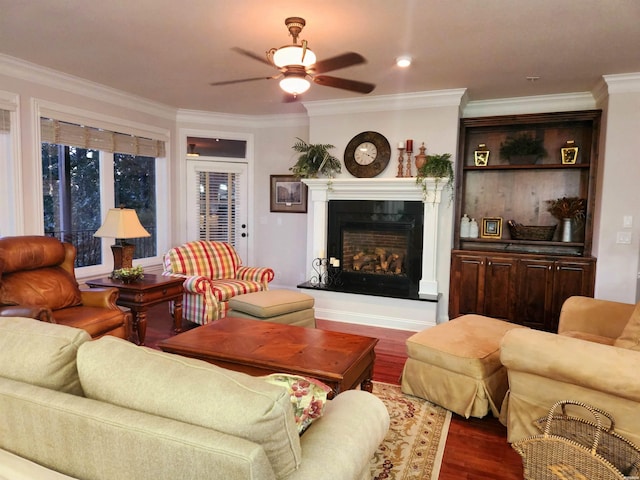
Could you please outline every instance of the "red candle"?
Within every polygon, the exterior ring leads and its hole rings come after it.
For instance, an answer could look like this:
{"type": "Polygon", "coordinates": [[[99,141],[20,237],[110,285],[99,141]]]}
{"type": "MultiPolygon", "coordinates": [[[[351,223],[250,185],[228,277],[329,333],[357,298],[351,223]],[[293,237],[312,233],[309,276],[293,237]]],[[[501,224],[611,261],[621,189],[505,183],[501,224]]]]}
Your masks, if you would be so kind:
{"type": "Polygon", "coordinates": [[[406,150],[410,152],[414,151],[413,150],[413,141],[412,139],[408,139],[406,142],[406,150]]]}

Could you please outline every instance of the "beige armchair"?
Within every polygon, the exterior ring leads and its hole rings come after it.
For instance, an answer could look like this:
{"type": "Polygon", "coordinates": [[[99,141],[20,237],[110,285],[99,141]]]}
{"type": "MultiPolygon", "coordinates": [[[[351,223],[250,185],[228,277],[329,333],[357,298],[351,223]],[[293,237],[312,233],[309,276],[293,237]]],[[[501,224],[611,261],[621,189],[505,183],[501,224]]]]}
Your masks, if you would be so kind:
{"type": "Polygon", "coordinates": [[[73,245],[54,238],[43,236],[18,236],[0,238],[0,316],[16,316],[33,318],[44,321],[85,329],[94,339],[104,335],[113,335],[125,339],[129,338],[131,326],[131,314],[120,309],[115,303],[120,292],[115,288],[80,290],[75,277],[74,268],[76,249],[73,245]]]}
{"type": "Polygon", "coordinates": [[[558,334],[543,332],[530,329],[517,329],[507,332],[502,341],[500,358],[508,373],[509,391],[502,407],[500,419],[507,426],[509,443],[540,433],[533,421],[546,415],[553,404],[560,400],[577,400],[600,408],[610,413],[614,418],[616,431],[636,444],[640,444],[640,377],[638,373],[640,366],[640,303],[635,305],[583,297],[572,297],[564,302],[560,317],[558,334]]]}

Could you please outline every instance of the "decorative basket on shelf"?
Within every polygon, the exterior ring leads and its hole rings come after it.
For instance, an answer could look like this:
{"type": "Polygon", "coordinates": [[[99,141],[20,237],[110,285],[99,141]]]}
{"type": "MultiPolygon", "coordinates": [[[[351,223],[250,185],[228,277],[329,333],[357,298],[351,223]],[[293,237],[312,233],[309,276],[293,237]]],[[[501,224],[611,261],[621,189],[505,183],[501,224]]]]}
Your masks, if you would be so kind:
{"type": "Polygon", "coordinates": [[[512,220],[508,220],[508,224],[511,236],[512,239],[517,240],[548,241],[552,240],[553,236],[554,236],[557,225],[547,226],[529,226],[520,224],[512,220]]]}
{"type": "Polygon", "coordinates": [[[626,480],[639,477],[640,471],[640,451],[638,447],[614,431],[615,424],[611,415],[598,408],[573,400],[558,401],[552,406],[546,418],[539,419],[536,423],[542,434],[525,438],[513,443],[512,447],[522,456],[525,480],[591,479],[606,480],[626,480]],[[588,410],[596,422],[575,416],[571,416],[566,413],[566,405],[574,405],[588,410]],[[609,426],[602,425],[603,416],[608,420],[609,426]],[[559,406],[563,409],[561,414],[555,414],[559,406]]]}

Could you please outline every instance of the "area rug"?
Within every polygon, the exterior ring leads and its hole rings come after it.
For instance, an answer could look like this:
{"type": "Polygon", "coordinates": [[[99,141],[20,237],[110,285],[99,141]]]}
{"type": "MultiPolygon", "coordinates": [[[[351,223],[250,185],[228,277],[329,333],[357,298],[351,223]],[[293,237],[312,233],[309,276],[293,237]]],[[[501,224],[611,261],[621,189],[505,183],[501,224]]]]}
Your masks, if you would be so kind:
{"type": "Polygon", "coordinates": [[[372,479],[377,480],[434,480],[438,478],[451,417],[451,412],[417,397],[403,394],[399,386],[373,381],[373,393],[385,403],[391,418],[389,431],[371,462],[372,479]]]}

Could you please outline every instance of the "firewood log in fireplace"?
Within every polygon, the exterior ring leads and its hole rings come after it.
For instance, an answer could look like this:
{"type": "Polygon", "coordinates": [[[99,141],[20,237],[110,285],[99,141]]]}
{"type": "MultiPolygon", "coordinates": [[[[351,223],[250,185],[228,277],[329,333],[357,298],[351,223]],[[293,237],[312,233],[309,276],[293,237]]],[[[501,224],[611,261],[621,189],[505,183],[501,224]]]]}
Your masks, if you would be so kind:
{"type": "Polygon", "coordinates": [[[352,270],[368,273],[387,274],[394,274],[399,275],[403,273],[404,252],[400,253],[393,252],[382,248],[375,248],[373,253],[362,251],[358,251],[352,258],[351,266],[352,270]]]}

